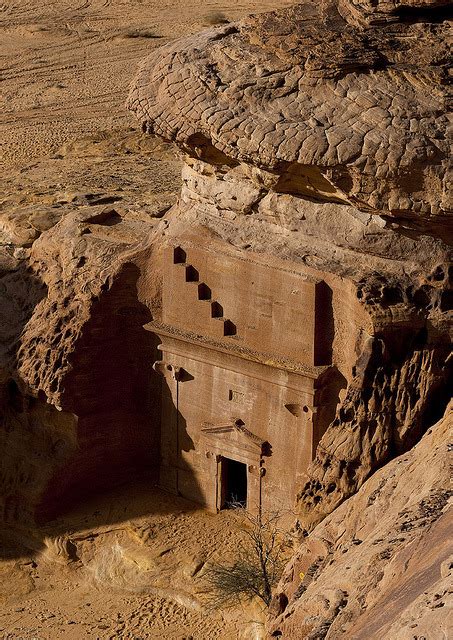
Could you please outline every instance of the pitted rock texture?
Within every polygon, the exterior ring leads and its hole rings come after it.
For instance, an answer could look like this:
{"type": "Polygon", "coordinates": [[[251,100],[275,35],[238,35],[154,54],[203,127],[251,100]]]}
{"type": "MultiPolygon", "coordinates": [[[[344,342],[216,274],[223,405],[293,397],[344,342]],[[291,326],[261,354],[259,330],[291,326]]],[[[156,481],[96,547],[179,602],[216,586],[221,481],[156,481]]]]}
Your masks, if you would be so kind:
{"type": "Polygon", "coordinates": [[[1,459],[2,491],[0,502],[0,522],[23,526],[51,516],[69,501],[119,483],[146,470],[156,471],[154,457],[158,455],[157,430],[151,425],[159,412],[159,392],[153,385],[154,343],[142,326],[152,318],[149,308],[139,300],[138,279],[146,275],[146,268],[139,269],[140,255],[149,260],[149,241],[157,221],[148,215],[141,217],[136,212],[99,205],[83,207],[62,217],[60,221],[34,242],[25,259],[7,263],[0,278],[7,314],[4,326],[5,347],[0,364],[0,445],[7,454],[1,459]]]}
{"type": "Polygon", "coordinates": [[[177,237],[185,225],[204,227],[235,247],[294,260],[317,270],[318,277],[338,276],[352,283],[365,311],[349,334],[353,349],[335,349],[334,363],[349,384],[338,406],[337,417],[322,438],[297,505],[303,526],[311,528],[354,492],[383,464],[411,447],[442,414],[449,397],[451,381],[452,278],[449,218],[447,104],[447,10],[443,3],[387,3],[309,2],[195,35],[165,47],[144,61],[131,88],[128,104],[146,130],[175,141],[185,154],[182,193],[168,231],[177,237]]]}
{"type": "Polygon", "coordinates": [[[316,457],[311,466],[309,480],[298,496],[298,501],[301,518],[306,526],[310,526],[332,511],[348,496],[355,492],[372,473],[396,455],[408,450],[420,439],[426,428],[440,418],[450,395],[451,365],[448,361],[451,349],[448,334],[441,340],[430,344],[425,327],[415,330],[416,321],[411,328],[392,323],[386,330],[369,340],[354,368],[354,377],[335,419],[318,446],[316,457]]]}
{"type": "MultiPolygon", "coordinates": [[[[166,46],[145,60],[131,89],[128,105],[136,114],[144,129],[191,148],[192,153],[200,155],[207,141],[233,161],[253,164],[280,175],[303,172],[308,165],[316,168],[337,200],[350,203],[365,211],[418,220],[429,226],[441,224],[449,209],[447,167],[449,150],[446,136],[448,88],[446,83],[449,54],[446,42],[448,25],[436,11],[445,11],[433,5],[424,21],[399,21],[381,26],[358,27],[341,16],[335,3],[330,0],[320,2],[308,1],[289,9],[263,15],[187,38],[166,46]]],[[[385,15],[392,15],[394,3],[381,4],[385,15]]],[[[365,17],[367,8],[355,3],[347,3],[365,17]]]]}
{"type": "MultiPolygon", "coordinates": [[[[157,189],[151,154],[140,159],[140,190],[127,185],[138,178],[130,163],[138,162],[128,143],[120,145],[128,155],[118,165],[110,158],[93,192],[68,193],[59,176],[52,180],[44,213],[23,208],[22,196],[1,223],[7,246],[0,265],[0,292],[7,305],[1,330],[1,444],[9,454],[1,458],[4,495],[0,515],[7,523],[30,523],[34,516],[48,516],[68,501],[68,490],[83,496],[149,469],[156,473],[159,463],[158,389],[150,366],[157,354],[141,326],[160,312],[159,249],[182,231],[210,233],[235,247],[298,262],[328,278],[345,279],[344,317],[352,307],[356,313],[336,329],[333,366],[343,375],[347,389],[340,389],[337,417],[326,432],[299,495],[300,528],[309,529],[359,489],[357,513],[370,516],[380,483],[391,476],[377,519],[391,502],[413,510],[399,522],[397,536],[416,527],[418,514],[430,526],[445,505],[444,429],[422,441],[420,464],[398,475],[402,457],[379,471],[379,467],[412,446],[443,412],[449,388],[451,297],[447,180],[445,6],[423,3],[379,3],[357,2],[345,0],[336,7],[332,2],[312,2],[210,31],[164,47],[143,65],[128,102],[147,130],[176,141],[186,155],[180,203],[165,214],[157,189]],[[363,496],[372,486],[368,508],[363,512],[363,496]],[[422,502],[406,504],[419,494],[422,502]]],[[[350,580],[335,582],[328,572],[314,595],[309,633],[335,638],[337,615],[349,604],[350,580]]],[[[381,571],[398,542],[391,526],[372,521],[383,537],[377,571],[363,587],[380,611],[381,571]]],[[[337,544],[349,514],[347,538],[360,549],[351,531],[367,526],[366,518],[357,524],[350,502],[343,504],[325,524],[340,522],[330,538],[337,544]]],[[[289,620],[283,631],[303,628],[292,604],[292,588],[284,583],[279,605],[289,620]]],[[[429,542],[409,549],[409,555],[426,554],[429,542]]],[[[422,611],[439,600],[436,589],[429,604],[421,598],[422,611]]],[[[20,180],[34,182],[33,166],[20,180]]],[[[357,559],[361,571],[373,554],[357,559]]],[[[318,565],[314,562],[306,573],[312,578],[318,565]]],[[[72,163],[62,154],[53,163],[72,163]]],[[[88,159],[88,177],[97,162],[88,159]]],[[[447,563],[440,568],[443,578],[450,571],[447,563]]],[[[392,628],[389,636],[398,638],[401,630],[392,628]]],[[[361,608],[363,592],[354,595],[361,608]]],[[[338,576],[350,565],[339,564],[338,576]]]]}
{"type": "MultiPolygon", "coordinates": [[[[435,315],[437,310],[445,311],[450,306],[449,295],[451,289],[450,246],[437,238],[414,231],[412,224],[398,234],[399,227],[382,216],[372,215],[338,200],[314,167],[305,167],[303,172],[280,177],[268,171],[242,163],[231,167],[227,159],[220,165],[186,156],[182,172],[183,183],[179,205],[185,219],[191,223],[215,228],[230,243],[259,250],[273,252],[289,259],[297,258],[312,267],[339,274],[354,281],[357,287],[357,298],[365,303],[378,324],[395,315],[398,319],[398,304],[435,315]],[[282,191],[282,183],[289,193],[282,191]]],[[[204,155],[214,155],[213,149],[204,148],[204,155]]]]}
{"type": "MultiPolygon", "coordinates": [[[[220,166],[186,157],[178,218],[170,226],[170,232],[177,237],[187,224],[206,226],[233,246],[288,258],[303,263],[327,281],[333,276],[339,276],[352,284],[356,297],[363,305],[363,315],[359,314],[345,299],[335,321],[334,364],[347,381],[348,388],[338,408],[338,415],[319,443],[317,454],[309,470],[309,480],[300,489],[297,509],[305,527],[310,528],[357,490],[374,471],[396,455],[409,449],[442,413],[448,400],[452,374],[451,346],[451,252],[446,244],[431,236],[399,232],[380,217],[362,213],[357,208],[333,201],[324,193],[324,201],[314,201],[307,185],[303,197],[281,193],[275,188],[279,179],[269,172],[242,164],[231,167],[227,162],[220,166]],[[345,324],[342,315],[345,311],[351,324],[345,324]]],[[[316,174],[307,172],[320,197],[322,184],[316,174]]]]}
{"type": "Polygon", "coordinates": [[[339,0],[338,4],[340,13],[346,18],[360,25],[376,25],[401,21],[401,20],[412,21],[416,21],[424,17],[428,17],[428,12],[438,9],[437,13],[431,14],[430,18],[435,20],[436,18],[441,20],[449,15],[448,10],[451,4],[449,0],[339,0]],[[446,11],[439,11],[440,9],[446,9],[446,11]]]}
{"type": "Polygon", "coordinates": [[[178,195],[180,164],[170,146],[132,130],[118,130],[87,136],[61,148],[57,158],[45,158],[16,172],[11,168],[4,172],[5,191],[0,218],[0,509],[0,525],[32,527],[34,520],[66,508],[73,497],[87,496],[98,488],[109,487],[152,467],[149,460],[159,453],[151,424],[158,405],[151,409],[151,395],[158,404],[159,394],[153,392],[151,367],[154,349],[141,325],[151,318],[150,308],[139,301],[138,281],[149,278],[148,292],[159,288],[159,274],[138,266],[140,256],[148,255],[147,240],[178,195]],[[128,425],[132,422],[138,426],[131,435],[128,425]],[[136,368],[144,373],[142,378],[134,372],[136,368]]]}

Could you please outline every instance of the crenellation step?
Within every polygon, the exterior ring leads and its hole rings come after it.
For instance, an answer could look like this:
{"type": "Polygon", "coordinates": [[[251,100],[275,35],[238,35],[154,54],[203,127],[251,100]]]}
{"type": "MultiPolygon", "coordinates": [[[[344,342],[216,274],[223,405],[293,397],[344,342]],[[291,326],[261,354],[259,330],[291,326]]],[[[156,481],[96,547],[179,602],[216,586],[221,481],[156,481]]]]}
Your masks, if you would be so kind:
{"type": "Polygon", "coordinates": [[[181,247],[175,247],[173,255],[173,266],[178,269],[175,273],[174,287],[178,297],[180,310],[175,312],[175,320],[180,322],[183,317],[192,317],[190,324],[193,328],[200,332],[204,331],[219,339],[237,335],[237,327],[231,320],[225,317],[223,307],[218,301],[213,299],[212,290],[206,282],[200,280],[200,273],[194,266],[187,261],[187,252],[181,247]],[[197,302],[208,302],[208,305],[198,305],[197,302]]]}
{"type": "Polygon", "coordinates": [[[231,320],[227,319],[226,319],[224,323],[224,336],[233,336],[237,334],[237,330],[236,326],[231,320]]]}
{"type": "Polygon", "coordinates": [[[222,317],[212,318],[214,322],[212,326],[215,327],[215,333],[216,337],[222,338],[224,337],[235,336],[237,333],[236,325],[230,320],[226,318],[222,317]]]}
{"type": "Polygon", "coordinates": [[[211,304],[211,316],[213,319],[218,318],[223,318],[223,309],[222,305],[218,302],[216,301],[212,301],[211,304]]]}
{"type": "Polygon", "coordinates": [[[214,337],[219,338],[219,339],[225,337],[224,328],[225,319],[224,317],[220,317],[218,318],[212,318],[213,322],[212,321],[211,326],[213,330],[214,337]]]}
{"type": "Polygon", "coordinates": [[[187,256],[186,252],[182,247],[178,246],[173,248],[173,260],[174,264],[185,264],[186,262],[187,256]]]}
{"type": "Polygon", "coordinates": [[[192,265],[188,264],[185,268],[185,276],[186,282],[199,282],[199,274],[198,270],[193,267],[192,265]]]}
{"type": "Polygon", "coordinates": [[[198,284],[198,299],[201,301],[211,301],[212,299],[212,292],[210,288],[206,283],[202,282],[202,283],[198,284]]]}

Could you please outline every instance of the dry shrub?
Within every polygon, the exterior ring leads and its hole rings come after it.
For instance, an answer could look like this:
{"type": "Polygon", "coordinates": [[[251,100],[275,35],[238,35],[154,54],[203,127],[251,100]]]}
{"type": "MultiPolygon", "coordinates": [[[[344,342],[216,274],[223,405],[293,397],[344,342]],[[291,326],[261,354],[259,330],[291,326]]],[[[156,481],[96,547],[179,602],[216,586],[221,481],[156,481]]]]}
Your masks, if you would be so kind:
{"type": "Polygon", "coordinates": [[[229,20],[223,12],[219,11],[214,11],[214,10],[205,15],[205,23],[211,25],[215,25],[228,24],[229,20]]]}
{"type": "Polygon", "coordinates": [[[143,38],[154,39],[158,39],[162,37],[151,30],[143,28],[134,29],[130,28],[131,29],[125,29],[118,33],[113,36],[114,38],[129,39],[143,38]]]}
{"type": "Polygon", "coordinates": [[[247,512],[242,506],[235,506],[236,512],[241,515],[242,525],[240,529],[244,534],[244,544],[237,549],[237,557],[232,563],[224,564],[218,562],[211,565],[206,571],[204,575],[208,605],[213,609],[225,608],[237,606],[243,600],[259,599],[268,607],[272,596],[272,589],[277,583],[285,566],[284,551],[286,544],[284,532],[278,528],[278,522],[282,514],[277,512],[267,515],[260,514],[256,516],[247,512]]]}

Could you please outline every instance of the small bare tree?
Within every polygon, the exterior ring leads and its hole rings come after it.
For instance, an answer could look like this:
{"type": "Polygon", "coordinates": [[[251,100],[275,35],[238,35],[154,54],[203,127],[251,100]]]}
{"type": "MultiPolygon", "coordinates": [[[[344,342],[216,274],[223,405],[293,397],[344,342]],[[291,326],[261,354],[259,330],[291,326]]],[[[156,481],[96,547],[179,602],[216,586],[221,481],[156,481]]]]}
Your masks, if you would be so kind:
{"type": "Polygon", "coordinates": [[[255,516],[246,511],[242,505],[233,505],[241,521],[240,528],[244,535],[244,544],[238,548],[237,558],[230,564],[215,563],[205,572],[204,577],[207,586],[208,596],[208,603],[214,608],[225,608],[238,605],[242,599],[251,600],[257,596],[268,607],[272,596],[272,589],[280,578],[284,565],[283,553],[286,546],[283,536],[283,532],[278,527],[278,522],[282,515],[279,511],[268,515],[259,514],[255,516]]]}

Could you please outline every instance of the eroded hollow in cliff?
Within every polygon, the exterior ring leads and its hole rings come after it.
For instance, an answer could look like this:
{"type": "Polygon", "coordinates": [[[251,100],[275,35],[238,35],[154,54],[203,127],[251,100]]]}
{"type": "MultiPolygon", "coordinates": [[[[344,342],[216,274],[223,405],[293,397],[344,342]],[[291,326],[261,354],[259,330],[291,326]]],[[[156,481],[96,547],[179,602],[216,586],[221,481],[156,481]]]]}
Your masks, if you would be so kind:
{"type": "Polygon", "coordinates": [[[125,264],[105,287],[98,300],[94,302],[90,317],[75,345],[70,361],[71,368],[65,379],[61,405],[64,411],[75,416],[77,427],[77,446],[49,483],[37,509],[38,520],[46,519],[62,510],[60,505],[69,505],[75,500],[84,499],[94,491],[103,490],[146,474],[152,484],[157,477],[159,454],[160,394],[158,377],[151,367],[156,357],[156,337],[143,329],[143,325],[152,318],[148,308],[138,300],[137,281],[140,271],[134,264],[125,264]]]}
{"type": "MultiPolygon", "coordinates": [[[[20,488],[8,499],[8,511],[18,520],[33,504],[40,521],[89,494],[144,476],[154,485],[217,512],[236,499],[252,511],[272,509],[277,501],[283,510],[293,510],[298,497],[310,514],[322,513],[358,489],[370,474],[393,456],[412,446],[441,412],[447,400],[447,381],[442,362],[446,357],[445,340],[412,308],[414,327],[409,321],[393,322],[389,311],[410,304],[402,288],[380,275],[356,283],[338,274],[309,267],[301,261],[239,249],[198,227],[186,225],[169,235],[149,265],[126,262],[101,288],[66,361],[56,342],[55,373],[70,364],[62,378],[49,379],[49,388],[59,392],[61,412],[52,407],[45,396],[26,400],[12,380],[7,388],[12,412],[24,415],[23,404],[33,408],[33,422],[51,442],[34,495],[20,488]],[[157,287],[148,274],[162,274],[162,286],[157,287]],[[381,319],[377,330],[369,310],[381,319]],[[66,424],[66,437],[59,437],[66,424]]],[[[427,296],[444,286],[446,268],[436,266],[427,296]]],[[[67,327],[58,340],[69,335],[67,327]]]]}
{"type": "MultiPolygon", "coordinates": [[[[41,522],[92,493],[144,476],[154,485],[217,512],[237,501],[252,511],[271,509],[277,500],[282,509],[291,511],[325,431],[333,420],[342,394],[353,376],[353,362],[373,327],[352,283],[331,274],[316,271],[298,263],[235,249],[209,236],[201,229],[184,233],[165,245],[155,266],[164,276],[156,314],[142,300],[153,299],[141,271],[134,263],[126,263],[104,284],[72,349],[68,371],[61,386],[61,413],[73,424],[71,445],[48,459],[44,492],[37,496],[36,515],[41,522]]],[[[12,404],[20,401],[12,388],[12,404]]]]}

